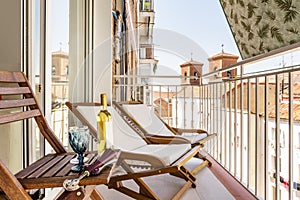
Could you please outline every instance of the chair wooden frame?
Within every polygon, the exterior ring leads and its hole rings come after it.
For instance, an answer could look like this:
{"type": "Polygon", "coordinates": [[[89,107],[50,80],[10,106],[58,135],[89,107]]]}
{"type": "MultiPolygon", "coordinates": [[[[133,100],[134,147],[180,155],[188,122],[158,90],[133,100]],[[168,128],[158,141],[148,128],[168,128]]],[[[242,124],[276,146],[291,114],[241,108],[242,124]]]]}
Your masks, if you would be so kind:
{"type": "MultiPolygon", "coordinates": [[[[70,169],[71,165],[69,161],[76,156],[75,153],[68,153],[62,144],[51,129],[42,113],[31,87],[24,73],[18,72],[0,71],[0,124],[5,124],[17,121],[23,121],[34,118],[41,133],[49,143],[56,153],[46,155],[19,172],[15,175],[11,172],[5,164],[0,159],[0,193],[1,195],[10,199],[32,199],[28,192],[33,189],[51,188],[58,187],[63,187],[63,182],[67,179],[72,179],[80,177],[78,173],[72,173],[70,169]]],[[[103,199],[95,188],[95,185],[103,184],[107,184],[109,179],[109,170],[107,170],[100,175],[88,177],[80,181],[80,185],[85,186],[85,189],[81,188],[77,191],[69,192],[63,190],[57,198],[58,199],[83,199],[89,196],[93,199],[103,199]]],[[[94,153],[89,153],[87,156],[91,162],[96,155],[95,153],[94,153]]]]}
{"type": "MultiPolygon", "coordinates": [[[[188,170],[184,165],[188,161],[192,158],[196,156],[201,148],[201,146],[197,145],[199,146],[192,147],[189,151],[176,161],[169,166],[165,166],[160,160],[155,157],[149,155],[143,154],[139,154],[128,152],[121,151],[119,158],[117,166],[121,166],[127,173],[122,175],[111,176],[108,185],[109,188],[114,189],[136,199],[159,199],[157,195],[153,192],[141,178],[145,177],[158,175],[167,173],[171,175],[185,180],[186,182],[184,186],[174,195],[172,199],[179,199],[189,187],[196,187],[195,181],[196,179],[193,173],[188,170]],[[134,172],[131,167],[125,160],[133,160],[144,161],[150,163],[153,168],[149,170],[138,172],[134,172]],[[124,186],[122,182],[128,180],[132,180],[136,183],[139,188],[139,193],[129,188],[124,186]]],[[[100,106],[100,103],[74,103],[66,102],[67,106],[70,110],[84,125],[88,126],[90,131],[92,135],[97,135],[97,131],[95,127],[83,116],[77,108],[79,106],[100,106]]]]}

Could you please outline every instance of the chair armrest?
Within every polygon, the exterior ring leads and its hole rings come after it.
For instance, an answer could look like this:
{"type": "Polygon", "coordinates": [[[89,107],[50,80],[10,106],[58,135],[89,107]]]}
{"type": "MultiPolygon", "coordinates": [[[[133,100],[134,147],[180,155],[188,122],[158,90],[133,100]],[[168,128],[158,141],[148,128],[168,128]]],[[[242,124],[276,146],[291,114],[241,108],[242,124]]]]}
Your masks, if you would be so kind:
{"type": "Polygon", "coordinates": [[[152,135],[150,136],[146,136],[146,139],[150,141],[152,145],[153,144],[189,144],[190,142],[190,141],[184,138],[175,136],[164,136],[156,135],[152,135]]]}
{"type": "Polygon", "coordinates": [[[181,135],[183,133],[193,133],[204,134],[204,133],[208,135],[207,131],[200,129],[187,129],[177,128],[171,127],[178,133],[176,134],[181,135]]]}
{"type": "Polygon", "coordinates": [[[117,165],[121,165],[125,163],[124,162],[126,163],[131,160],[134,161],[139,161],[147,163],[151,165],[151,167],[156,168],[160,168],[165,166],[164,162],[156,157],[152,156],[153,155],[142,154],[130,152],[121,151],[118,161],[117,165]]]}

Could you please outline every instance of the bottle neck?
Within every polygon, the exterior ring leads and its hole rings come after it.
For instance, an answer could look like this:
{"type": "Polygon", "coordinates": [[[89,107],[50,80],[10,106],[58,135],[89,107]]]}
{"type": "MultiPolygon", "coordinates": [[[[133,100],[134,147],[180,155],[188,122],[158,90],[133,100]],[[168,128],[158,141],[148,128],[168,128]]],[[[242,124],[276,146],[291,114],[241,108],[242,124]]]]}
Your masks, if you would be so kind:
{"type": "Polygon", "coordinates": [[[103,110],[107,110],[107,103],[106,94],[104,93],[100,95],[101,102],[102,108],[103,110]]]}
{"type": "Polygon", "coordinates": [[[101,110],[107,110],[107,106],[101,105],[101,110]]]}

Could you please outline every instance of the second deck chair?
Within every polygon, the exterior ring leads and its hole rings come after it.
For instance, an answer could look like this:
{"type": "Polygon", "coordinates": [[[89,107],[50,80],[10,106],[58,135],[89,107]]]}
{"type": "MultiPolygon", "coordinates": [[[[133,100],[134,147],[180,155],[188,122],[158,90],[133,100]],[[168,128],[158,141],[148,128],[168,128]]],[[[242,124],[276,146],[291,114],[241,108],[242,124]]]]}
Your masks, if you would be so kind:
{"type": "MultiPolygon", "coordinates": [[[[109,187],[137,199],[158,199],[157,195],[151,190],[141,178],[151,176],[168,173],[174,176],[184,179],[186,182],[180,191],[175,195],[173,199],[178,199],[190,186],[195,187],[195,176],[190,171],[185,168],[184,164],[197,154],[201,147],[198,146],[191,148],[191,145],[187,143],[183,144],[166,145],[150,144],[149,145],[137,135],[134,131],[121,117],[116,111],[116,110],[109,106],[108,109],[112,115],[113,121],[113,145],[114,147],[122,150],[119,159],[119,163],[128,174],[114,175],[110,178],[109,187]],[[132,180],[136,182],[139,187],[140,191],[136,192],[131,189],[124,186],[121,181],[132,180]],[[147,170],[139,170],[135,171],[131,166],[137,166],[151,168],[147,170]]],[[[82,123],[88,126],[93,135],[97,136],[97,131],[96,116],[100,108],[100,104],[96,103],[73,103],[67,102],[66,104],[69,108],[82,123]]]]}
{"type": "Polygon", "coordinates": [[[165,123],[161,118],[156,115],[153,107],[149,108],[146,104],[136,102],[126,103],[118,103],[114,102],[114,106],[118,108],[121,112],[126,112],[133,122],[134,122],[145,130],[147,135],[146,134],[147,139],[154,143],[170,143],[176,138],[180,138],[187,141],[193,145],[191,146],[199,145],[204,146],[205,143],[215,137],[217,135],[214,133],[209,135],[205,130],[197,129],[186,129],[174,128],[165,123]],[[121,105],[122,107],[118,106],[121,105]]]}

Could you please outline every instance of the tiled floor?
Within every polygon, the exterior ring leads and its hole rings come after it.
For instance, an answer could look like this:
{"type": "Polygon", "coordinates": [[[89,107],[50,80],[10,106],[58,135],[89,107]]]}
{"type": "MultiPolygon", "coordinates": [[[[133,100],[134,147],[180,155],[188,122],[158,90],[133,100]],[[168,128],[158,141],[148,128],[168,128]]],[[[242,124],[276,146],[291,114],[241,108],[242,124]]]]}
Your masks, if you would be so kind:
{"type": "MultiPolygon", "coordinates": [[[[208,168],[205,168],[196,175],[197,179],[197,187],[188,189],[181,199],[186,200],[192,200],[197,199],[206,200],[230,200],[234,198],[227,190],[219,181],[208,168]]],[[[148,177],[144,179],[148,185],[155,193],[159,198],[163,200],[172,198],[180,188],[184,185],[185,181],[167,174],[163,175],[148,177]]],[[[131,199],[130,197],[126,196],[121,193],[114,190],[107,189],[107,186],[102,185],[97,187],[97,188],[101,194],[105,199],[110,200],[131,199]]],[[[193,158],[187,163],[186,167],[190,169],[193,168],[201,162],[199,159],[193,158]]],[[[136,188],[133,182],[128,181],[125,185],[131,188],[136,188]]]]}

